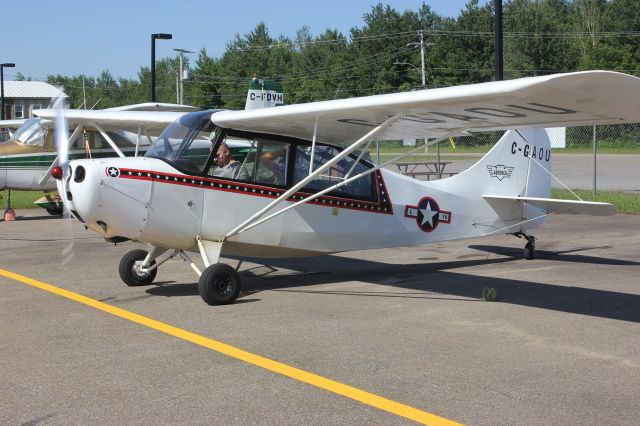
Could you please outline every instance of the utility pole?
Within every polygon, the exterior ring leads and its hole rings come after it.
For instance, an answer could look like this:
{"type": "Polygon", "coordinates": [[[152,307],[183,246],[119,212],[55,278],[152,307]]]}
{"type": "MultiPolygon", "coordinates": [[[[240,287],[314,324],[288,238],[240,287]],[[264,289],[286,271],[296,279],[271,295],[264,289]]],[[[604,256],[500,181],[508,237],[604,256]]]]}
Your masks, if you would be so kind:
{"type": "Polygon", "coordinates": [[[421,56],[421,68],[422,88],[424,89],[426,86],[425,65],[425,47],[423,31],[419,31],[420,40],[421,56]]]}
{"type": "Polygon", "coordinates": [[[416,42],[408,43],[407,46],[420,46],[421,54],[421,69],[419,70],[412,64],[404,62],[394,62],[394,64],[403,65],[409,65],[421,73],[421,83],[422,89],[426,89],[426,57],[425,59],[426,51],[426,47],[433,46],[433,43],[425,43],[424,38],[424,33],[421,29],[418,32],[420,38],[420,42],[416,42]]]}
{"type": "Polygon", "coordinates": [[[177,85],[177,100],[179,104],[184,105],[183,87],[184,67],[184,53],[193,53],[195,52],[184,49],[172,49],[175,51],[179,52],[179,71],[177,85]]]}

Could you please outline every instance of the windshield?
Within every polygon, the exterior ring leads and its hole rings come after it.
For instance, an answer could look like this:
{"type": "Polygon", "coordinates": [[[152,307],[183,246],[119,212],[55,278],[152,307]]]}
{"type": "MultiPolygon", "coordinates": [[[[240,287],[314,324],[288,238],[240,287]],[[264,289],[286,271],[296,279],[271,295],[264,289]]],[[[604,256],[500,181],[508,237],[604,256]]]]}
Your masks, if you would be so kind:
{"type": "Polygon", "coordinates": [[[213,110],[197,112],[184,115],[166,128],[147,152],[145,156],[162,159],[179,169],[193,173],[202,173],[205,167],[218,133],[218,128],[212,123],[210,118],[213,110]]]}
{"type": "Polygon", "coordinates": [[[13,138],[26,145],[35,146],[44,146],[44,130],[41,118],[33,118],[27,120],[17,129],[13,135],[13,138]]]}

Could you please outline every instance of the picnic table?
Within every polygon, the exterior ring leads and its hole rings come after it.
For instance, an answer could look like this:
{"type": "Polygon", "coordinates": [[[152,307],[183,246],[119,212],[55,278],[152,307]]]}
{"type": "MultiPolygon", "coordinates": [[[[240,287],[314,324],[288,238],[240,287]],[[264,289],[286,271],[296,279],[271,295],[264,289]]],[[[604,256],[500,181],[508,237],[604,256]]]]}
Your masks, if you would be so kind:
{"type": "Polygon", "coordinates": [[[426,176],[429,181],[432,177],[435,179],[440,179],[444,176],[452,176],[456,174],[455,172],[445,172],[445,167],[452,162],[450,161],[411,161],[407,162],[397,162],[395,164],[401,174],[410,176],[414,178],[417,176],[426,176]]]}

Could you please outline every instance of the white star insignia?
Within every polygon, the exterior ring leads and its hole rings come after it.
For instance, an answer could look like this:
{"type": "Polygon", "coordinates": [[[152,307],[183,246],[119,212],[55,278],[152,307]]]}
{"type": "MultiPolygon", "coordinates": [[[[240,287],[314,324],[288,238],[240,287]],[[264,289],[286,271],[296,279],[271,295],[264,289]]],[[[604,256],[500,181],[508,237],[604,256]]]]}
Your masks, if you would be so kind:
{"type": "Polygon", "coordinates": [[[421,226],[424,226],[425,223],[428,222],[430,227],[433,227],[433,218],[440,213],[437,211],[431,210],[431,203],[427,201],[427,205],[424,209],[420,209],[421,214],[422,212],[423,217],[422,221],[421,226]]]}

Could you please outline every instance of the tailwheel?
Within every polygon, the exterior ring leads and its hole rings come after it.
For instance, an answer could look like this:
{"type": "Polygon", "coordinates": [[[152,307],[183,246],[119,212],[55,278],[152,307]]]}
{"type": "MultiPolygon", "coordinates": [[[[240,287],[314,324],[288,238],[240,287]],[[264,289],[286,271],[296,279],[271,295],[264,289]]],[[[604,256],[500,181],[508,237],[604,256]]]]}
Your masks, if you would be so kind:
{"type": "MultiPolygon", "coordinates": [[[[121,260],[119,266],[119,273],[120,277],[125,284],[129,286],[142,286],[151,284],[155,279],[157,272],[157,268],[147,272],[142,271],[141,267],[148,253],[144,250],[137,249],[126,253],[121,260]]],[[[148,265],[151,266],[155,264],[155,260],[148,265]]]]}
{"type": "Polygon", "coordinates": [[[525,246],[524,251],[524,257],[526,260],[530,260],[534,258],[535,250],[535,239],[532,237],[528,237],[527,240],[528,240],[525,246]]]}
{"type": "Polygon", "coordinates": [[[519,238],[524,238],[527,242],[524,248],[524,259],[529,260],[533,259],[535,254],[535,237],[524,232],[520,231],[513,234],[515,236],[519,238]]]}
{"type": "Polygon", "coordinates": [[[210,305],[223,305],[233,303],[237,298],[239,294],[241,284],[239,275],[234,268],[225,264],[217,263],[207,267],[200,276],[198,287],[199,293],[203,300],[210,305]]]}

